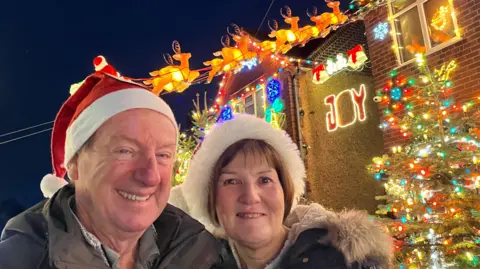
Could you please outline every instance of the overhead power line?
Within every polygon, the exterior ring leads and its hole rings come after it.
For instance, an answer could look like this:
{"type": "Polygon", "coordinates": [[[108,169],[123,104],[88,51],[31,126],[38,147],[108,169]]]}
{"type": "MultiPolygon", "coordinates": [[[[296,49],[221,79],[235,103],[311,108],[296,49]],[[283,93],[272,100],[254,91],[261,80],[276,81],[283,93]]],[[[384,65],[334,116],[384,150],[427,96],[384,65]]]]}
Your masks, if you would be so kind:
{"type": "Polygon", "coordinates": [[[272,0],[269,7],[264,16],[255,34],[254,38],[256,38],[257,35],[263,25],[264,22],[268,15],[270,10],[272,7],[275,0],[272,0]]]}
{"type": "Polygon", "coordinates": [[[55,121],[50,121],[48,122],[47,122],[39,124],[25,128],[14,131],[7,133],[1,134],[0,137],[2,137],[17,133],[32,129],[37,127],[49,124],[54,122],[55,121]]]}
{"type": "Polygon", "coordinates": [[[6,144],[12,142],[22,139],[39,134],[45,132],[52,130],[54,128],[50,128],[46,129],[29,134],[15,138],[5,141],[0,142],[0,145],[6,144]]]}

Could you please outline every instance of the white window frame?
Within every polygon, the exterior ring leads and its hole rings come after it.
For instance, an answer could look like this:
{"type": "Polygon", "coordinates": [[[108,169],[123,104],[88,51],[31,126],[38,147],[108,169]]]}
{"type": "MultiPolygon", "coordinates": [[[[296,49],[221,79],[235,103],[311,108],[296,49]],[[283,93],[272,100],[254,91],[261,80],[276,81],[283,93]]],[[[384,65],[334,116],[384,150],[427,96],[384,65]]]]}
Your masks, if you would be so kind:
{"type": "Polygon", "coordinates": [[[233,108],[235,113],[245,113],[245,106],[244,101],[238,101],[234,103],[234,107],[233,108]]]}
{"type": "Polygon", "coordinates": [[[252,93],[244,97],[246,98],[243,99],[244,111],[246,113],[247,113],[246,110],[247,112],[247,107],[253,106],[254,112],[253,116],[254,115],[256,114],[255,105],[255,97],[253,93],[252,91],[252,93]],[[252,99],[253,100],[247,103],[247,101],[246,101],[249,96],[250,98],[250,95],[252,99]]]}
{"type": "MultiPolygon", "coordinates": [[[[421,27],[422,35],[426,49],[426,55],[432,54],[456,43],[462,40],[456,16],[452,16],[452,21],[455,28],[456,36],[448,41],[438,45],[432,48],[432,42],[429,35],[428,26],[427,20],[424,8],[424,4],[429,1],[436,1],[434,0],[415,0],[415,2],[406,7],[400,11],[394,14],[394,8],[391,2],[388,5],[389,15],[389,19],[392,31],[394,36],[393,40],[394,44],[394,49],[397,59],[398,68],[412,63],[415,61],[415,57],[407,61],[402,62],[400,53],[400,49],[406,49],[404,48],[400,48],[395,21],[399,17],[414,8],[417,7],[421,27]]],[[[453,0],[447,0],[452,11],[455,15],[456,13],[454,6],[453,0]]]]}
{"type": "MultiPolygon", "coordinates": [[[[262,86],[261,88],[250,91],[248,95],[244,96],[244,98],[242,98],[243,109],[246,114],[247,108],[247,107],[252,106],[253,106],[254,112],[254,116],[258,117],[257,110],[259,106],[263,111],[265,111],[265,90],[262,86]],[[256,95],[259,94],[263,94],[262,98],[264,101],[262,104],[259,104],[258,105],[256,95]],[[246,100],[246,99],[251,96],[253,100],[247,103],[246,100]]],[[[263,119],[265,116],[265,112],[264,112],[264,116],[263,119]]]]}
{"type": "Polygon", "coordinates": [[[266,92],[265,94],[265,89],[264,87],[260,87],[259,89],[255,91],[254,101],[255,103],[255,114],[258,118],[260,116],[257,114],[257,110],[259,107],[260,105],[260,109],[263,110],[263,117],[261,118],[265,118],[265,98],[266,92]],[[261,94],[262,96],[261,95],[263,102],[264,103],[258,104],[257,101],[257,94],[261,94]]]}

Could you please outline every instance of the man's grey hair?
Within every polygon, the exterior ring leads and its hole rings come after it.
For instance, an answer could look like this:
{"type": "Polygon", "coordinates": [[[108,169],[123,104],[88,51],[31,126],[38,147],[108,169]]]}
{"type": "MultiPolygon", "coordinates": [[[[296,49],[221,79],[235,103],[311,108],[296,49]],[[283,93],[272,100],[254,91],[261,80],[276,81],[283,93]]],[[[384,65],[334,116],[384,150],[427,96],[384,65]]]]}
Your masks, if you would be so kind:
{"type": "MultiPolygon", "coordinates": [[[[91,136],[80,148],[66,165],[67,174],[67,176],[70,169],[73,164],[77,159],[80,153],[85,152],[89,147],[91,143],[92,139],[93,136],[91,136]]],[[[74,181],[69,177],[69,182],[74,185],[74,181]]]]}

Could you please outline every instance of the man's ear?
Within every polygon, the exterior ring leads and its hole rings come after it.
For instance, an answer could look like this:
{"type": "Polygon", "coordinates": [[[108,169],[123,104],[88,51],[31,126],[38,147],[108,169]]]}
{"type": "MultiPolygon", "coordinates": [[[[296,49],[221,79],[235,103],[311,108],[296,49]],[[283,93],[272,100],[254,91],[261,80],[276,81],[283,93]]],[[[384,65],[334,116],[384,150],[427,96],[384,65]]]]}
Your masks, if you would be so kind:
{"type": "Polygon", "coordinates": [[[78,154],[76,154],[68,164],[67,167],[67,173],[68,177],[70,180],[70,182],[74,184],[75,181],[78,180],[78,154]]]}

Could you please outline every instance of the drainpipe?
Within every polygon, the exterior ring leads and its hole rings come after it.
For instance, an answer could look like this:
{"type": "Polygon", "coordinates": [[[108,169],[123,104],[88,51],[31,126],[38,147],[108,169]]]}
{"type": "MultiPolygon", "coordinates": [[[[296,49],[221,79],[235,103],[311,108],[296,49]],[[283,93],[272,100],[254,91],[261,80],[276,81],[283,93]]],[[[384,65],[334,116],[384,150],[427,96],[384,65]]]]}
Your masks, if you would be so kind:
{"type": "MultiPolygon", "coordinates": [[[[303,142],[301,133],[302,133],[300,121],[301,114],[300,116],[299,95],[299,84],[300,84],[298,76],[300,75],[300,71],[301,71],[299,66],[297,63],[296,68],[297,69],[292,72],[294,72],[291,77],[292,81],[292,89],[294,97],[295,105],[295,110],[298,135],[298,146],[302,160],[304,160],[305,164],[306,165],[307,165],[306,160],[306,154],[305,149],[303,146],[303,142]]],[[[309,188],[309,182],[307,177],[306,182],[307,186],[306,184],[304,195],[303,194],[304,199],[309,200],[309,194],[307,191],[309,188]]]]}
{"type": "Polygon", "coordinates": [[[292,89],[294,97],[295,105],[296,121],[297,125],[298,137],[298,147],[300,151],[300,154],[303,160],[305,157],[305,153],[304,151],[302,137],[301,132],[300,115],[299,98],[298,93],[299,85],[299,81],[297,76],[300,74],[300,69],[298,65],[296,65],[296,70],[293,74],[291,78],[292,80],[292,89]]]}

